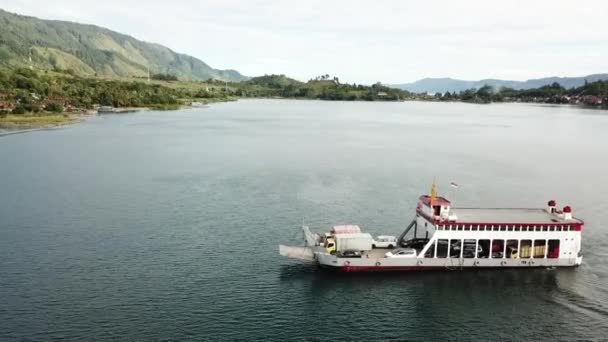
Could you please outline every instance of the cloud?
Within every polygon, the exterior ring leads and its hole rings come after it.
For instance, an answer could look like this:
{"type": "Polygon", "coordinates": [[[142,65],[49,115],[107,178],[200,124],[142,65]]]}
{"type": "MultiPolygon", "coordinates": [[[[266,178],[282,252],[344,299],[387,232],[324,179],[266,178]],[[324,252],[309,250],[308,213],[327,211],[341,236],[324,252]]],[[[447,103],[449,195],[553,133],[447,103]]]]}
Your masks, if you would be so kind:
{"type": "Polygon", "coordinates": [[[109,0],[97,1],[55,0],[50,7],[46,1],[3,0],[4,9],[28,15],[95,24],[165,45],[177,51],[191,54],[218,68],[234,68],[246,74],[284,73],[303,80],[325,73],[339,76],[341,80],[360,83],[380,81],[391,83],[408,82],[419,78],[446,76],[469,79],[494,78],[523,79],[553,75],[581,75],[607,71],[608,59],[602,57],[608,54],[608,26],[604,25],[608,2],[594,0],[588,1],[582,6],[563,1],[512,1],[499,3],[490,1],[329,1],[311,0],[303,2],[259,0],[251,1],[170,1],[150,0],[145,2],[109,0]]]}

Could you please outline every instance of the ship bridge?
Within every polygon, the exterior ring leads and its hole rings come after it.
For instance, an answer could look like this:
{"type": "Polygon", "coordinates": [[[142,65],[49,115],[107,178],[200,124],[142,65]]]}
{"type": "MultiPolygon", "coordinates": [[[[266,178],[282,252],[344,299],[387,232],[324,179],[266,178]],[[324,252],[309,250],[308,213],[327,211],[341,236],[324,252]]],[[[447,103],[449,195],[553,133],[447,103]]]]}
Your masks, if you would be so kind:
{"type": "Polygon", "coordinates": [[[519,225],[523,226],[534,225],[542,226],[561,225],[583,226],[584,222],[574,217],[570,206],[566,206],[561,210],[557,209],[555,200],[550,200],[545,208],[453,208],[451,202],[445,198],[440,196],[434,197],[426,195],[420,196],[418,205],[416,210],[417,214],[433,225],[508,225],[519,225]]]}

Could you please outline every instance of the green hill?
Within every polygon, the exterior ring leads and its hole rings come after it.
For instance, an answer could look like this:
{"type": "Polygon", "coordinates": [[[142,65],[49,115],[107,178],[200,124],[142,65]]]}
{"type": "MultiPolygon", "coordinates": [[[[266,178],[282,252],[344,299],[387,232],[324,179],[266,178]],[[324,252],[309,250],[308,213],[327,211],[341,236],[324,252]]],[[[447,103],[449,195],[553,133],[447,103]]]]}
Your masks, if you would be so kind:
{"type": "Polygon", "coordinates": [[[6,67],[27,66],[31,55],[32,63],[36,68],[69,70],[77,75],[84,76],[119,77],[146,77],[149,69],[151,73],[161,73],[175,75],[181,79],[204,80],[211,78],[232,81],[241,81],[248,78],[233,70],[222,70],[214,69],[199,59],[183,54],[177,53],[161,45],[141,41],[129,36],[96,26],[62,21],[45,20],[6,12],[0,9],[0,64],[6,67]]]}
{"type": "Polygon", "coordinates": [[[239,90],[239,94],[254,97],[273,97],[300,98],[354,101],[358,100],[369,101],[393,101],[410,97],[410,93],[404,90],[386,87],[379,83],[369,86],[344,83],[341,83],[337,77],[330,78],[328,74],[319,76],[304,83],[288,77],[284,75],[266,75],[252,78],[246,82],[242,82],[234,86],[239,90]]]}

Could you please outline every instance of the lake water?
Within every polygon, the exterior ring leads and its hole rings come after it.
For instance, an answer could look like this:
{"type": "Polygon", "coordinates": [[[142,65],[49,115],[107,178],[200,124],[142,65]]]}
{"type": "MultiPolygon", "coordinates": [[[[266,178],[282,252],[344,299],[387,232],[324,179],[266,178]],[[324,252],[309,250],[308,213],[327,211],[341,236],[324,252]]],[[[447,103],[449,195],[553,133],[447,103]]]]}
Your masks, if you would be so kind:
{"type": "Polygon", "coordinates": [[[455,103],[365,103],[271,100],[248,100],[189,110],[101,116],[67,128],[0,137],[0,340],[346,340],[603,340],[608,336],[608,228],[608,112],[578,108],[506,104],[478,105],[455,103]],[[278,243],[300,243],[302,222],[322,231],[337,223],[355,223],[372,233],[399,234],[412,219],[418,195],[428,192],[435,176],[441,193],[450,196],[458,206],[543,207],[550,198],[573,207],[575,216],[585,219],[582,266],[571,269],[453,271],[422,273],[340,275],[326,272],[278,256],[278,243]],[[456,193],[448,189],[451,180],[461,184],[456,193]]]}

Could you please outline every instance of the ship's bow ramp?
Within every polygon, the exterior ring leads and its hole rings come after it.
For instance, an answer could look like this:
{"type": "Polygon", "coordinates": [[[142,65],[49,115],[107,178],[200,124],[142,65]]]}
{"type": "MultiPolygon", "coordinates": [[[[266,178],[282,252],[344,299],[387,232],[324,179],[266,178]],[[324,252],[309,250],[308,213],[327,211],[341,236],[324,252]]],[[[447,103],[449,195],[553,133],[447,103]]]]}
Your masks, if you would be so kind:
{"type": "Polygon", "coordinates": [[[298,246],[291,246],[279,245],[279,251],[280,255],[291,258],[307,261],[314,261],[314,255],[312,247],[317,245],[318,236],[310,231],[309,226],[302,226],[303,236],[304,234],[305,245],[304,247],[298,246]]]}
{"type": "Polygon", "coordinates": [[[279,245],[279,251],[280,255],[291,258],[300,260],[309,261],[314,261],[314,253],[310,247],[299,247],[291,246],[279,245]]]}

